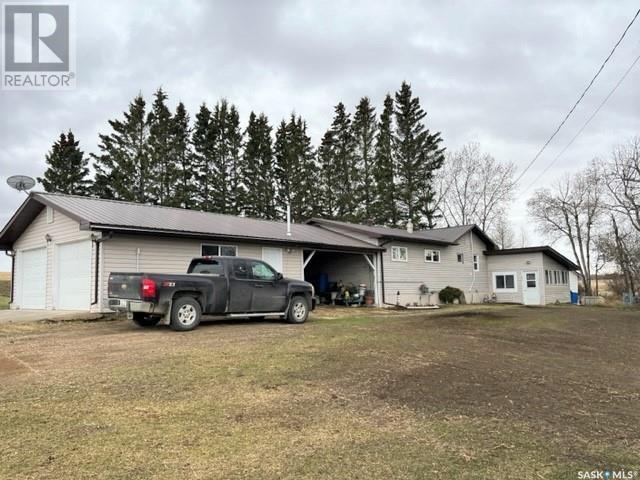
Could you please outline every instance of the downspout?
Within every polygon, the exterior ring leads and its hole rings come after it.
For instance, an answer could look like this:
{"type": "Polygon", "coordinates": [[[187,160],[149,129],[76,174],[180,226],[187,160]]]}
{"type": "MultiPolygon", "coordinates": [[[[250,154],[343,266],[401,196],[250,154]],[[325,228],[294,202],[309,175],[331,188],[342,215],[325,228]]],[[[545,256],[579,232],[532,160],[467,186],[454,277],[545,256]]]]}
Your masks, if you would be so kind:
{"type": "MultiPolygon", "coordinates": [[[[474,253],[473,232],[473,228],[470,232],[471,250],[472,256],[471,261],[472,259],[472,280],[470,288],[470,293],[472,297],[472,302],[470,303],[473,303],[473,288],[475,284],[476,276],[474,253]]],[[[478,257],[478,267],[479,265],[479,261],[480,259],[478,257]]]]}
{"type": "Polygon", "coordinates": [[[5,254],[10,257],[11,257],[11,281],[10,292],[9,305],[11,305],[14,301],[15,279],[15,251],[11,250],[12,251],[5,251],[5,254]]]}
{"type": "MultiPolygon", "coordinates": [[[[380,257],[380,264],[381,282],[382,304],[385,305],[389,305],[398,306],[396,305],[387,303],[385,297],[385,284],[383,255],[383,251],[379,251],[380,257]]],[[[378,246],[382,247],[387,244],[391,242],[391,240],[382,243],[378,246]]]]}
{"type": "Polygon", "coordinates": [[[92,307],[97,304],[99,300],[99,282],[100,276],[100,247],[103,242],[112,238],[113,236],[113,232],[109,232],[106,236],[99,238],[95,238],[93,241],[96,247],[95,252],[94,280],[94,300],[91,304],[92,307]]]}

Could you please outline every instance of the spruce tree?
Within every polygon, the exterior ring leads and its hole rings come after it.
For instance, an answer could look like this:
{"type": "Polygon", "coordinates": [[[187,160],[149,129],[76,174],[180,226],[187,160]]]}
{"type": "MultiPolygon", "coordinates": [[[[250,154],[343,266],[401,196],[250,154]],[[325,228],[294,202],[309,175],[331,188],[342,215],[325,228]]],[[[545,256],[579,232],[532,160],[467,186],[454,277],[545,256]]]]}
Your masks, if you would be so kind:
{"type": "Polygon", "coordinates": [[[212,113],[207,106],[203,103],[200,108],[195,120],[192,136],[193,154],[192,167],[194,182],[194,190],[193,195],[194,207],[204,211],[214,211],[214,200],[218,196],[214,190],[214,181],[213,177],[215,150],[215,141],[212,123],[212,113]]]}
{"type": "Polygon", "coordinates": [[[172,156],[175,160],[176,170],[176,180],[172,205],[190,209],[196,206],[195,197],[193,154],[191,150],[189,116],[183,103],[180,102],[173,117],[171,138],[172,156]]]}
{"type": "Polygon", "coordinates": [[[129,105],[129,110],[124,113],[124,120],[109,120],[113,132],[107,135],[100,133],[99,154],[92,154],[96,173],[92,193],[103,198],[109,198],[146,203],[152,198],[149,190],[151,173],[149,166],[149,148],[148,144],[149,130],[146,118],[146,103],[140,93],[129,105]]]}
{"type": "Polygon", "coordinates": [[[375,198],[373,204],[373,221],[377,224],[395,227],[399,220],[398,212],[396,207],[393,154],[393,111],[394,105],[392,96],[387,93],[384,102],[383,110],[378,123],[375,151],[375,161],[373,169],[373,173],[375,188],[375,198]]]}
{"type": "Polygon", "coordinates": [[[432,205],[435,194],[433,187],[433,173],[441,167],[444,160],[444,148],[439,147],[442,140],[439,132],[432,134],[425,127],[423,121],[427,113],[420,107],[419,97],[413,97],[410,85],[404,82],[395,96],[395,106],[394,113],[396,126],[393,139],[393,151],[398,180],[397,197],[402,225],[411,220],[414,226],[434,226],[436,222],[436,216],[432,205]]]}
{"type": "Polygon", "coordinates": [[[251,112],[248,125],[245,132],[246,140],[243,155],[243,183],[245,188],[244,205],[244,214],[250,217],[270,219],[276,219],[274,164],[271,131],[267,117],[263,113],[258,116],[253,112],[251,112]]]}
{"type": "Polygon", "coordinates": [[[288,203],[290,205],[293,218],[297,221],[302,221],[311,217],[317,212],[317,183],[315,177],[317,167],[315,163],[315,156],[311,141],[307,133],[306,123],[300,118],[292,114],[288,123],[283,120],[276,131],[276,139],[274,149],[275,165],[275,175],[277,182],[277,195],[278,203],[277,207],[281,219],[288,203]]]}
{"type": "Polygon", "coordinates": [[[336,193],[338,189],[337,181],[340,174],[334,161],[335,157],[334,148],[335,150],[333,130],[329,129],[324,135],[322,139],[321,144],[317,151],[318,163],[320,171],[319,184],[319,191],[318,214],[322,217],[332,219],[337,218],[338,214],[336,193]]]}
{"type": "Polygon", "coordinates": [[[358,202],[356,220],[371,222],[374,216],[374,204],[376,197],[376,189],[374,165],[374,158],[375,154],[374,149],[376,132],[377,128],[375,110],[368,97],[363,97],[360,101],[355,112],[353,122],[353,135],[355,143],[355,167],[358,174],[358,190],[356,198],[358,202]]]}
{"type": "Polygon", "coordinates": [[[245,204],[245,188],[242,182],[243,174],[243,163],[241,154],[243,135],[241,130],[238,110],[233,104],[228,108],[224,128],[221,132],[220,142],[225,145],[227,156],[225,161],[221,160],[226,166],[228,173],[228,185],[225,197],[227,200],[225,207],[224,213],[238,215],[244,212],[245,204]]]}
{"type": "Polygon", "coordinates": [[[166,104],[167,95],[161,88],[156,91],[152,109],[147,118],[149,129],[148,143],[150,176],[149,185],[150,200],[154,203],[161,205],[178,206],[181,200],[174,198],[176,184],[178,177],[173,138],[174,128],[172,115],[166,104]]]}
{"type": "Polygon", "coordinates": [[[79,142],[75,140],[73,133],[69,130],[67,134],[61,133],[60,137],[53,145],[46,157],[47,168],[43,177],[38,177],[38,181],[42,184],[46,192],[64,193],[74,195],[88,195],[89,187],[90,182],[87,177],[89,173],[88,162],[88,158],[85,158],[84,153],[79,147],[79,142]]]}
{"type": "Polygon", "coordinates": [[[336,189],[334,193],[336,198],[337,210],[336,217],[340,220],[352,221],[356,219],[357,197],[359,174],[356,170],[355,155],[355,145],[350,116],[346,111],[344,104],[340,102],[335,108],[335,113],[331,128],[333,139],[333,162],[337,173],[335,185],[336,189]]]}

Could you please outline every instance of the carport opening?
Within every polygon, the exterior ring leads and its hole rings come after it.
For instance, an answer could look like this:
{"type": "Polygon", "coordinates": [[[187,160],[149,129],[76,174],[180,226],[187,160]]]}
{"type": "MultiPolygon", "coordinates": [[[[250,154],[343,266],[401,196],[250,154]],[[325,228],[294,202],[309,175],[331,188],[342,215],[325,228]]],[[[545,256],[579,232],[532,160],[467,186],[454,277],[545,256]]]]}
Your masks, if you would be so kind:
{"type": "Polygon", "coordinates": [[[373,255],[360,253],[334,252],[315,250],[304,250],[304,279],[313,284],[317,295],[320,299],[320,304],[333,305],[344,305],[353,306],[372,305],[376,304],[375,288],[376,280],[375,276],[373,255]]]}

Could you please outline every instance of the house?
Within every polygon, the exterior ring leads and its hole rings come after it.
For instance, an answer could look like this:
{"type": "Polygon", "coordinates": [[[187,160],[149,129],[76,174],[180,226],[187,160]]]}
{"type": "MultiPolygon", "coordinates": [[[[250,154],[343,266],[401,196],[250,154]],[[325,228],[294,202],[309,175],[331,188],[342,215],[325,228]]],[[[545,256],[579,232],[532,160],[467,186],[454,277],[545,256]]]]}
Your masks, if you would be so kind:
{"type": "Polygon", "coordinates": [[[244,256],[263,259],[288,277],[314,281],[321,273],[333,280],[356,285],[364,284],[375,292],[375,304],[424,304],[437,301],[437,291],[448,285],[463,289],[467,302],[478,302],[495,292],[499,301],[535,304],[569,301],[569,273],[578,267],[550,247],[498,250],[492,240],[475,225],[418,231],[362,225],[319,219],[293,224],[126,202],[57,194],[35,192],[30,194],[0,233],[0,249],[12,257],[11,309],[41,309],[107,311],[107,282],[110,271],[131,271],[184,273],[192,257],[208,255],[244,256]]]}

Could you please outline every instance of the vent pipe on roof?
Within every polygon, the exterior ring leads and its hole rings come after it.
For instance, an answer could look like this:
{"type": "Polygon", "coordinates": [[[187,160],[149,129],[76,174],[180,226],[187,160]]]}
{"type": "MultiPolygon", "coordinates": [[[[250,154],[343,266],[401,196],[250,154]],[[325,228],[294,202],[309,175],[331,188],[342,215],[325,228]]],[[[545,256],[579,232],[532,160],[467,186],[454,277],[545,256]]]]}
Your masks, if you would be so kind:
{"type": "Polygon", "coordinates": [[[287,220],[287,236],[291,236],[291,211],[290,204],[287,204],[286,214],[287,220]]]}
{"type": "Polygon", "coordinates": [[[409,219],[406,226],[406,229],[408,233],[413,233],[413,224],[411,220],[412,219],[409,219]]]}

